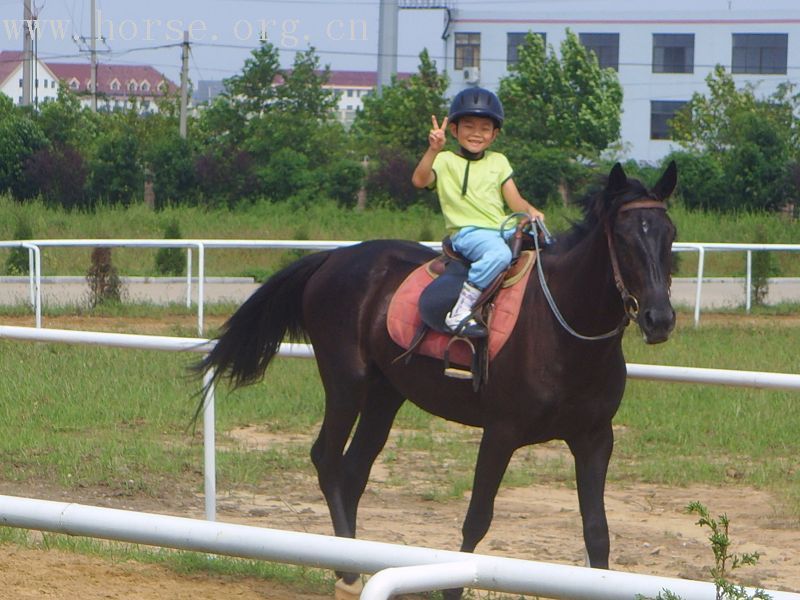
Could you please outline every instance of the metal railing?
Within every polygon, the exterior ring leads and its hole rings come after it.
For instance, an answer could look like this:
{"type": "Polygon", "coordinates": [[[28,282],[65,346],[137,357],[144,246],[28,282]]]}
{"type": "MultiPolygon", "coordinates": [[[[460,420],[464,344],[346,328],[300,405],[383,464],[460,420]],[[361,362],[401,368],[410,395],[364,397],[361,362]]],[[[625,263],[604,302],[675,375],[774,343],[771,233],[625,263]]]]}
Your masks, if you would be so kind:
{"type": "MultiPolygon", "coordinates": [[[[386,600],[396,593],[419,592],[462,586],[507,593],[527,594],[557,599],[610,600],[634,600],[641,597],[655,598],[666,589],[685,600],[708,600],[715,597],[715,587],[713,583],[475,554],[471,554],[427,548],[272,529],[228,523],[219,523],[179,517],[11,496],[0,496],[0,523],[9,526],[194,551],[338,570],[346,572],[375,573],[363,589],[360,600],[386,600]]],[[[800,600],[800,594],[782,591],[765,590],[773,600],[800,600]]],[[[751,596],[756,590],[746,589],[751,596]]]]}
{"type": "MultiPolygon", "coordinates": [[[[341,241],[255,240],[176,240],[154,239],[53,239],[47,240],[0,241],[0,248],[22,247],[28,249],[30,256],[30,302],[35,314],[35,326],[41,328],[41,287],[42,283],[41,252],[43,248],[66,247],[132,247],[155,248],[187,248],[186,289],[186,306],[191,306],[193,275],[193,250],[197,250],[197,335],[204,335],[205,289],[205,254],[208,249],[274,249],[327,250],[360,243],[359,241],[341,241]]],[[[672,245],[675,252],[698,252],[698,258],[694,311],[694,325],[699,326],[706,252],[746,252],[745,307],[748,313],[752,305],[752,252],[757,251],[777,251],[800,252],[800,244],[761,244],[686,242],[677,242],[672,245]]],[[[420,242],[425,246],[438,250],[442,245],[437,242],[420,242]]]]}

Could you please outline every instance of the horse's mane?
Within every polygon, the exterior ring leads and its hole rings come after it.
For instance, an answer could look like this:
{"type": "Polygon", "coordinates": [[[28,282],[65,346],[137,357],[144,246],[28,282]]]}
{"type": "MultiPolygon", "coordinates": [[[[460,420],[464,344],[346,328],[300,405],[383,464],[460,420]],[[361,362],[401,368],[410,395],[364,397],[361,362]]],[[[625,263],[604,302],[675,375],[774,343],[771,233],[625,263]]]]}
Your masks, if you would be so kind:
{"type": "Polygon", "coordinates": [[[627,179],[627,185],[623,190],[611,192],[607,190],[608,177],[602,177],[594,188],[576,202],[581,208],[583,215],[583,219],[579,221],[571,221],[569,229],[556,235],[557,243],[554,249],[556,253],[564,253],[575,247],[590,233],[600,226],[608,214],[617,210],[621,206],[626,203],[642,197],[650,197],[649,190],[637,179],[631,178],[627,179]]]}

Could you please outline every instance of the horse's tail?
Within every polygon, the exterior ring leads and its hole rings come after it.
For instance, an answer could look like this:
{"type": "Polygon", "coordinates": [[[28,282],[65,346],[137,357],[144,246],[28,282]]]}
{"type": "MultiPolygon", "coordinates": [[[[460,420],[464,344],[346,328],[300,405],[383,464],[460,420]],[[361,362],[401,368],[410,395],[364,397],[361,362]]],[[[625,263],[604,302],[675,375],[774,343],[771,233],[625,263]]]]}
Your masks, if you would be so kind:
{"type": "Polygon", "coordinates": [[[193,368],[196,372],[205,373],[214,368],[213,376],[207,387],[220,378],[226,378],[234,388],[253,383],[262,378],[268,365],[277,352],[287,333],[291,340],[307,339],[302,312],[302,295],[308,280],[326,260],[331,252],[319,252],[304,257],[273,275],[239,307],[223,326],[221,335],[216,339],[216,344],[206,357],[193,368]]]}

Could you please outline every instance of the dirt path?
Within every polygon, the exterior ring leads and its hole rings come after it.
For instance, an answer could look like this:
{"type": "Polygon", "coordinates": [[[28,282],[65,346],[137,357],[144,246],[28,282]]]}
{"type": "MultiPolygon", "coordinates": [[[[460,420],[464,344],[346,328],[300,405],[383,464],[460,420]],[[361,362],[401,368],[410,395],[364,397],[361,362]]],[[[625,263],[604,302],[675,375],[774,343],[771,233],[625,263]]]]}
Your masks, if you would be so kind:
{"type": "MultiPolygon", "coordinates": [[[[708,506],[714,516],[725,512],[731,520],[732,552],[761,552],[760,564],[738,571],[742,584],[800,592],[800,522],[788,515],[777,499],[768,493],[737,485],[677,488],[644,484],[626,485],[610,482],[606,502],[612,538],[612,568],[617,570],[705,580],[713,558],[707,541],[708,531],[695,525],[695,518],[683,512],[688,502],[699,501],[708,506]]],[[[0,548],[0,598],[42,598],[94,600],[133,598],[140,600],[199,600],[223,598],[253,600],[312,600],[325,597],[299,592],[278,584],[248,578],[178,574],[163,567],[132,562],[120,562],[52,550],[31,550],[4,543],[0,548]]],[[[397,448],[390,463],[379,459],[360,509],[360,538],[456,550],[459,544],[461,523],[469,496],[451,500],[426,501],[423,482],[408,475],[400,486],[391,471],[409,474],[426,472],[425,455],[397,448]]],[[[498,497],[492,529],[477,550],[481,553],[582,566],[584,553],[575,489],[561,484],[542,484],[518,488],[503,487],[498,497]]],[[[257,490],[222,491],[219,500],[219,520],[283,529],[331,534],[327,511],[314,479],[289,473],[257,490]]],[[[66,497],[63,490],[14,486],[0,482],[0,493],[197,517],[202,518],[201,497],[161,499],[108,497],[102,490],[83,489],[66,497]]],[[[63,317],[47,321],[49,327],[171,334],[162,320],[111,318],[92,319],[63,317]]],[[[256,427],[230,433],[237,442],[256,448],[296,444],[308,449],[311,435],[277,437],[256,427]]],[[[532,450],[548,455],[567,452],[562,445],[550,444],[532,450]]],[[[173,319],[168,327],[193,327],[193,317],[173,319]]],[[[783,319],[783,325],[799,325],[800,318],[783,319]]],[[[14,319],[4,318],[4,324],[19,324],[14,319]]],[[[212,328],[224,319],[212,318],[212,328]]],[[[391,438],[387,450],[397,442],[391,438]]]]}
{"type": "MultiPolygon", "coordinates": [[[[708,531],[693,524],[696,519],[683,511],[689,502],[697,500],[707,505],[715,516],[725,512],[730,518],[734,552],[760,552],[759,565],[739,570],[743,584],[800,592],[800,522],[786,517],[781,505],[768,493],[740,486],[671,488],[652,485],[622,485],[611,482],[606,498],[612,541],[612,566],[615,570],[706,580],[712,557],[707,540],[708,531]]],[[[258,600],[311,600],[322,596],[304,594],[270,582],[210,575],[180,575],[161,567],[130,562],[115,563],[98,558],[62,552],[20,549],[8,544],[0,546],[0,598],[77,598],[94,600],[136,597],[141,600],[238,598],[258,600]]],[[[491,530],[477,550],[481,553],[582,566],[584,553],[575,491],[564,485],[554,484],[502,489],[497,500],[495,517],[491,530]]],[[[389,465],[378,462],[360,510],[360,538],[365,539],[457,550],[461,522],[469,498],[441,501],[426,501],[414,481],[400,486],[391,484],[389,465]]],[[[218,520],[312,533],[331,534],[326,507],[312,478],[294,476],[274,486],[275,492],[243,490],[220,494],[218,520]]],[[[200,497],[168,506],[148,498],[125,498],[124,508],[201,517],[202,501],[200,497]],[[193,508],[177,511],[178,504],[193,508]]],[[[103,496],[99,490],[86,490],[82,496],[68,498],[73,501],[121,507],[120,500],[103,496]]],[[[410,456],[401,469],[425,469],[421,457],[410,456]]],[[[275,444],[274,436],[248,430],[249,439],[275,444]]],[[[29,495],[65,500],[63,493],[38,489],[29,495]]],[[[543,447],[542,452],[561,452],[557,447],[543,447]]],[[[3,492],[25,495],[24,488],[3,492]]],[[[291,443],[306,443],[295,435],[291,443]]]]}

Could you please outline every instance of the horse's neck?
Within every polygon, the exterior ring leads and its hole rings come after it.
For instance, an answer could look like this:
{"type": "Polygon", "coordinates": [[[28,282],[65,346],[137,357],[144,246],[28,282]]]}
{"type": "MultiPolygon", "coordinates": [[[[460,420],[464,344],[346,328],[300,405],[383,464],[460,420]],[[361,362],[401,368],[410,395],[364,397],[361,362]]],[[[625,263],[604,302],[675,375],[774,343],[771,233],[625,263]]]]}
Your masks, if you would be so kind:
{"type": "Polygon", "coordinates": [[[572,248],[554,262],[549,273],[550,286],[563,315],[575,330],[587,335],[593,335],[614,329],[622,320],[623,312],[620,294],[615,285],[606,236],[602,228],[598,227],[572,248]]]}

